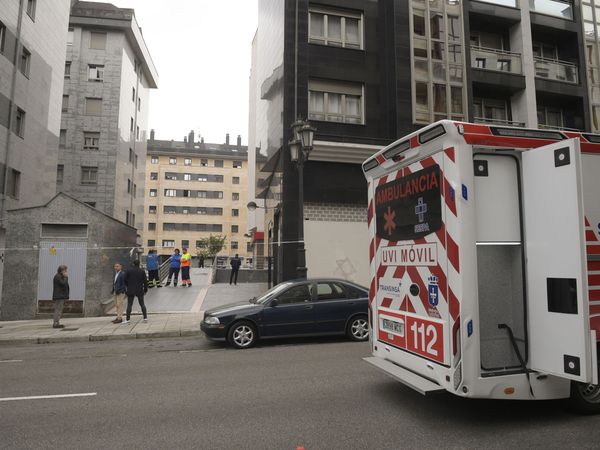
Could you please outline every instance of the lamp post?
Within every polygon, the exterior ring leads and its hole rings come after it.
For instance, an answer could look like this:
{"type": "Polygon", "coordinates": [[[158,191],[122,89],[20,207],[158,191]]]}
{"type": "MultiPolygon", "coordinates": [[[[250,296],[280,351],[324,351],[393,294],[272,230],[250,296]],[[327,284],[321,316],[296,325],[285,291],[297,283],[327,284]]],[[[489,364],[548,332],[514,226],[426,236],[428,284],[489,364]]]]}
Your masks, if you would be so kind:
{"type": "Polygon", "coordinates": [[[306,259],[305,254],[304,230],[303,193],[303,170],[304,164],[308,159],[313,146],[314,134],[316,130],[307,121],[298,120],[292,124],[293,137],[288,143],[291,161],[296,163],[298,171],[298,237],[297,274],[299,279],[306,279],[307,275],[306,259]]]}

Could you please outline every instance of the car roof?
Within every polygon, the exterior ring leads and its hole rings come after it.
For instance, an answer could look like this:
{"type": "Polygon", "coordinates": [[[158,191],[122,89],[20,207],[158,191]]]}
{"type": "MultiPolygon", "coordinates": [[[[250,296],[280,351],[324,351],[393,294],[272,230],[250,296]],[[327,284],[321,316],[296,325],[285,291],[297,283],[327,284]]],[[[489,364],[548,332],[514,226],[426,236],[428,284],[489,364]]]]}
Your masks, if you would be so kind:
{"type": "Polygon", "coordinates": [[[313,282],[338,282],[352,285],[359,288],[364,290],[368,290],[367,288],[359,284],[352,281],[339,278],[326,278],[318,277],[320,278],[297,279],[292,279],[281,282],[283,283],[287,282],[292,283],[313,282]]]}

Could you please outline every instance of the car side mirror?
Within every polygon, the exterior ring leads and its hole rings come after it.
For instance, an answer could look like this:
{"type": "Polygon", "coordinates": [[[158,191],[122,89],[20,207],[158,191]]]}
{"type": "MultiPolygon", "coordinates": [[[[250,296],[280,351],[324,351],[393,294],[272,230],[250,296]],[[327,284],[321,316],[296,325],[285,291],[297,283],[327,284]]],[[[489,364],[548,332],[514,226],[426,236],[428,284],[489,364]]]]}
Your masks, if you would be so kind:
{"type": "Polygon", "coordinates": [[[271,307],[275,307],[278,306],[279,302],[278,299],[273,299],[272,301],[271,299],[270,305],[271,307]]]}

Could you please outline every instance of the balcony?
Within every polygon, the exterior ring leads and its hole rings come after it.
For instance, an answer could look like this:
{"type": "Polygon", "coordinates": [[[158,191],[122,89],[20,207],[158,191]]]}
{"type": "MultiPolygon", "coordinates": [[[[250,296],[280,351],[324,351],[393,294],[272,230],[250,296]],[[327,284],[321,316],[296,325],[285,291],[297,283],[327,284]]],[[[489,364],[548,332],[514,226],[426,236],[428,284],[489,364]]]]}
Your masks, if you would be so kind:
{"type": "Polygon", "coordinates": [[[534,12],[557,17],[570,20],[573,20],[573,8],[572,1],[568,0],[529,0],[530,10],[534,12]]]}
{"type": "Polygon", "coordinates": [[[557,81],[574,84],[579,84],[578,70],[577,66],[569,62],[546,59],[538,57],[534,57],[536,77],[544,79],[557,81]]]}
{"type": "Polygon", "coordinates": [[[581,130],[576,128],[572,128],[561,126],[551,125],[542,123],[538,123],[538,128],[541,129],[555,130],[566,131],[579,132],[583,130],[581,130]]]}
{"type": "Polygon", "coordinates": [[[518,122],[509,120],[489,118],[479,117],[473,117],[474,123],[499,125],[517,127],[525,127],[526,124],[523,122],[518,122]]]}
{"type": "Polygon", "coordinates": [[[477,0],[485,3],[489,3],[497,5],[510,7],[515,8],[517,7],[517,0],[477,0]]]}
{"type": "Polygon", "coordinates": [[[518,53],[483,47],[471,46],[471,64],[472,68],[516,74],[522,74],[522,68],[521,55],[518,53]]]}

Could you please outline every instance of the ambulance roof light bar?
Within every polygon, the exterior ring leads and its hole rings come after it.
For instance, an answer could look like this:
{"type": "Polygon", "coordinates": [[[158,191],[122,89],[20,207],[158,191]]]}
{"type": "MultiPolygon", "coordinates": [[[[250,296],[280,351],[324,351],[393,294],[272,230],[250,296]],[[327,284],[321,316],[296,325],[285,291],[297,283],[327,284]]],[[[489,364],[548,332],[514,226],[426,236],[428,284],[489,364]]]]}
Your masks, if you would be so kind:
{"type": "Polygon", "coordinates": [[[365,173],[373,169],[379,165],[379,164],[376,158],[372,158],[371,160],[366,161],[363,165],[363,170],[365,173]]]}
{"type": "Polygon", "coordinates": [[[393,159],[395,160],[398,156],[407,151],[410,150],[410,140],[407,140],[400,143],[385,151],[382,155],[388,160],[393,159]]]}
{"type": "Polygon", "coordinates": [[[558,131],[525,129],[504,127],[489,127],[492,134],[497,136],[510,137],[532,138],[558,141],[568,139],[565,135],[558,131]]]}

